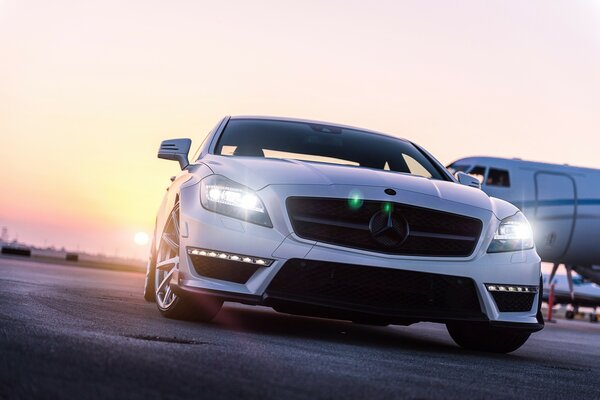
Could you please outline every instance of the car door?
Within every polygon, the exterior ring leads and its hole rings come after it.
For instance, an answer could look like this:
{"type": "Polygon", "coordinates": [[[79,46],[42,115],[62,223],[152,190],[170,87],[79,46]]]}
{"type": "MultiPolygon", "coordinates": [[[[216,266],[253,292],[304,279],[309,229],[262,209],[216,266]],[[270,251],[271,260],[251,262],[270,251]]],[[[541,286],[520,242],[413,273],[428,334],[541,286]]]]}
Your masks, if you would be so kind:
{"type": "Polygon", "coordinates": [[[535,218],[533,224],[536,245],[538,252],[544,261],[559,262],[561,257],[567,252],[573,232],[576,210],[576,188],[574,180],[567,174],[539,172],[535,175],[536,198],[535,218]]]}

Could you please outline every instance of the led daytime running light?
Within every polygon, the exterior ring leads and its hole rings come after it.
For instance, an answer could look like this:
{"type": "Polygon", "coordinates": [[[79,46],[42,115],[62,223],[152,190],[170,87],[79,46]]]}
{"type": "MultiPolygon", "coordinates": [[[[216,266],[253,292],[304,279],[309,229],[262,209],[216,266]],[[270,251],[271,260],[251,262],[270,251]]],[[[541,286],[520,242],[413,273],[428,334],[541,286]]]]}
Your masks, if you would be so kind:
{"type": "Polygon", "coordinates": [[[271,259],[255,257],[243,255],[203,249],[193,248],[189,248],[187,251],[189,255],[193,255],[207,257],[216,258],[238,262],[245,263],[253,264],[266,267],[270,266],[273,262],[275,261],[271,259]]]}
{"type": "Polygon", "coordinates": [[[538,293],[538,286],[520,286],[516,285],[496,284],[486,284],[487,290],[491,292],[500,292],[523,293],[538,293]]]}

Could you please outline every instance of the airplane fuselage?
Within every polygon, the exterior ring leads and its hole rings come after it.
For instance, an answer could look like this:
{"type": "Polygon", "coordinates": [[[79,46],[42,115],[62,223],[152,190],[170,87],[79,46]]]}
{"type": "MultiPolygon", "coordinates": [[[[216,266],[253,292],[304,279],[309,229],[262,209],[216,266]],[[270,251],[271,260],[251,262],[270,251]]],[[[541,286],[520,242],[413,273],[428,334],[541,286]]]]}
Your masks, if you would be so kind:
{"type": "Polygon", "coordinates": [[[478,176],[482,181],[482,189],[491,196],[507,200],[521,209],[532,225],[537,250],[543,261],[558,264],[572,265],[575,270],[587,277],[586,271],[595,277],[594,281],[600,282],[600,268],[594,267],[600,264],[600,170],[562,165],[531,162],[518,159],[508,159],[485,157],[473,157],[457,160],[448,167],[478,176]]]}

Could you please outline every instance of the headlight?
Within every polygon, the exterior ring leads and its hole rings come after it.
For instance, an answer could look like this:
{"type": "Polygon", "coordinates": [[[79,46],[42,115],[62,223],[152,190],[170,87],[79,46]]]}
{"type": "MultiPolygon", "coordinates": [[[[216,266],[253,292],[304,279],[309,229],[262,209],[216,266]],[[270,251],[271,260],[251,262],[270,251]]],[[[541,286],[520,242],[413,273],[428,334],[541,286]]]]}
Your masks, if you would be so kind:
{"type": "Polygon", "coordinates": [[[492,253],[516,251],[530,249],[534,247],[533,235],[531,227],[524,215],[520,211],[516,214],[503,220],[500,224],[488,249],[488,253],[492,253]]]}
{"type": "Polygon", "coordinates": [[[203,207],[209,210],[232,217],[268,227],[273,227],[263,203],[253,190],[219,175],[210,175],[201,181],[201,187],[200,196],[203,207]]]}

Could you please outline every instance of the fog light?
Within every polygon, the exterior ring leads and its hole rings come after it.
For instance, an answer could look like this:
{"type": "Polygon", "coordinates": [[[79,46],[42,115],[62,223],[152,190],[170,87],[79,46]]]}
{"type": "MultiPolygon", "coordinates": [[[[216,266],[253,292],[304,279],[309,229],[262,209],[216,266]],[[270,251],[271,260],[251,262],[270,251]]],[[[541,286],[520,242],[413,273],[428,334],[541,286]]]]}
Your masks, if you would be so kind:
{"type": "Polygon", "coordinates": [[[502,292],[525,293],[538,293],[538,286],[528,286],[516,285],[494,284],[485,284],[487,290],[491,292],[502,292]]]}
{"type": "Polygon", "coordinates": [[[187,251],[189,255],[211,257],[220,258],[218,259],[228,260],[253,264],[267,267],[271,265],[275,261],[271,259],[260,258],[244,255],[221,252],[217,252],[209,250],[203,249],[192,248],[188,248],[187,251]]]}

